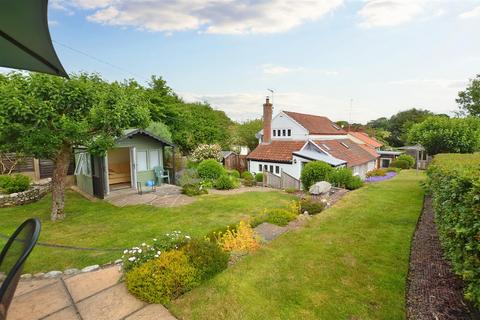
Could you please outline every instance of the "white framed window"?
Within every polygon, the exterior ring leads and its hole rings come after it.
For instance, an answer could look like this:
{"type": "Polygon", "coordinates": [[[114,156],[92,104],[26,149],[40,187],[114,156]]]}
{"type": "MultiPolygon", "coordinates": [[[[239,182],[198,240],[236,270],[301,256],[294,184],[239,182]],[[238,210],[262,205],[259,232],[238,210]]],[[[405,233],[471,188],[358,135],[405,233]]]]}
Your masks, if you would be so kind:
{"type": "Polygon", "coordinates": [[[292,131],[291,133],[291,129],[289,129],[287,130],[287,134],[290,138],[292,131]]]}
{"type": "Polygon", "coordinates": [[[278,174],[280,173],[280,170],[279,166],[275,166],[275,173],[278,174]]]}
{"type": "Polygon", "coordinates": [[[137,151],[137,171],[146,171],[148,170],[147,161],[147,151],[145,150],[141,150],[143,151],[137,151]]]}
{"type": "Polygon", "coordinates": [[[149,150],[149,164],[150,170],[152,170],[156,167],[160,165],[160,159],[159,154],[160,154],[159,150],[149,150]]]}
{"type": "Polygon", "coordinates": [[[266,165],[264,165],[264,170],[262,171],[268,171],[268,166],[266,165]]]}
{"type": "Polygon", "coordinates": [[[262,164],[259,164],[259,170],[261,173],[262,169],[262,164]]]}
{"type": "Polygon", "coordinates": [[[273,135],[275,138],[276,134],[276,130],[273,130],[273,135]]]}
{"type": "Polygon", "coordinates": [[[285,136],[286,136],[286,129],[283,129],[282,131],[282,135],[285,136]]]}
{"type": "Polygon", "coordinates": [[[273,173],[274,171],[274,166],[272,165],[270,165],[270,172],[273,173]]]}

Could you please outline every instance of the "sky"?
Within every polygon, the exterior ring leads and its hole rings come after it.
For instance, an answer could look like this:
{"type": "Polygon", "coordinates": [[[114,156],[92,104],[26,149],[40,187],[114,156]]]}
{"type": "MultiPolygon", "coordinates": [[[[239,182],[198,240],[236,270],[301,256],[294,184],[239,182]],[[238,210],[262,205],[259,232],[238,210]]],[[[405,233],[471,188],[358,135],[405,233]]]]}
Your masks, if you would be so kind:
{"type": "Polygon", "coordinates": [[[233,119],[240,121],[260,117],[266,94],[272,96],[275,112],[286,110],[327,116],[335,121],[344,120],[361,123],[413,107],[429,109],[437,113],[451,113],[457,109],[455,97],[480,70],[480,0],[364,0],[188,0],[49,0],[49,22],[52,39],[61,61],[68,72],[97,72],[108,80],[135,79],[145,85],[152,74],[162,76],[173,89],[187,101],[207,101],[216,109],[224,110],[233,119]]]}

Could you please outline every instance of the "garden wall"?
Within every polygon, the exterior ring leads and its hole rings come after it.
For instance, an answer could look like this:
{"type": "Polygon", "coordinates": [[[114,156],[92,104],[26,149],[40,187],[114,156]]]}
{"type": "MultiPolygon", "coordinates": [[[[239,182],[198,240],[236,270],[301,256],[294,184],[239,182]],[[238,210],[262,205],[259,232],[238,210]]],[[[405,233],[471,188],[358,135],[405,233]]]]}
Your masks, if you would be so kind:
{"type": "Polygon", "coordinates": [[[47,194],[51,189],[51,181],[46,183],[37,185],[33,185],[30,189],[22,192],[9,194],[0,194],[0,208],[5,207],[9,207],[21,205],[37,201],[47,194]]]}

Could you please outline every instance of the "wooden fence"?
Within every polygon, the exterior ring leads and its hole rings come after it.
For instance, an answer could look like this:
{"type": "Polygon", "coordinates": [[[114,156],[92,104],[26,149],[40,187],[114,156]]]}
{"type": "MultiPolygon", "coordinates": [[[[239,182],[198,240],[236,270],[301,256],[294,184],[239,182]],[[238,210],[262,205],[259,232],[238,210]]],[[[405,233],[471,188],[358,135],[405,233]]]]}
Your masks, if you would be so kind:
{"type": "Polygon", "coordinates": [[[292,189],[299,190],[301,189],[301,185],[300,180],[297,179],[286,173],[282,171],[281,172],[280,176],[278,176],[272,173],[267,171],[266,173],[265,171],[264,186],[265,186],[277,189],[292,189]]]}
{"type": "Polygon", "coordinates": [[[233,153],[226,157],[223,161],[226,169],[232,170],[234,169],[240,171],[238,172],[243,172],[247,170],[247,161],[246,156],[243,156],[233,153]]]}

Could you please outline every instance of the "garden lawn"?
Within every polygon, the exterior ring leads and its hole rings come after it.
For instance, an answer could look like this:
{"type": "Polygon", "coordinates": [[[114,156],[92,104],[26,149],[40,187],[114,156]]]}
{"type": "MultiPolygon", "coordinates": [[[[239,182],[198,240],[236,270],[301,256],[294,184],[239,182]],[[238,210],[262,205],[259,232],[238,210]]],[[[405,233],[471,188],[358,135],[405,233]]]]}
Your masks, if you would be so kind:
{"type": "Polygon", "coordinates": [[[411,239],[423,204],[423,193],[420,184],[425,175],[408,169],[389,181],[368,184],[364,187],[348,194],[333,207],[314,217],[306,227],[286,234],[249,256],[203,285],[186,294],[169,305],[170,310],[180,319],[405,319],[405,289],[411,239]]]}
{"type": "MultiPolygon", "coordinates": [[[[121,248],[116,252],[85,251],[37,246],[27,261],[24,272],[34,272],[56,270],[63,270],[67,268],[82,268],[88,265],[106,263],[120,258],[124,249],[149,241],[162,234],[177,230],[196,236],[203,236],[212,231],[237,222],[243,217],[259,212],[265,208],[286,206],[293,196],[278,192],[250,192],[234,195],[208,195],[202,196],[192,204],[173,208],[160,208],[146,205],[132,206],[120,208],[103,201],[92,202],[69,190],[66,195],[66,220],[57,222],[50,222],[51,197],[48,196],[36,203],[17,207],[0,209],[0,233],[10,235],[26,218],[37,217],[42,220],[41,242],[92,248],[121,248]]],[[[0,237],[0,247],[7,241],[0,237]]]]}

